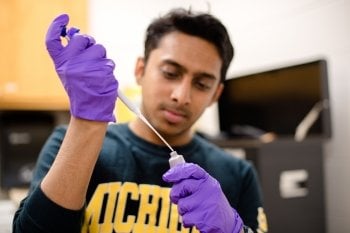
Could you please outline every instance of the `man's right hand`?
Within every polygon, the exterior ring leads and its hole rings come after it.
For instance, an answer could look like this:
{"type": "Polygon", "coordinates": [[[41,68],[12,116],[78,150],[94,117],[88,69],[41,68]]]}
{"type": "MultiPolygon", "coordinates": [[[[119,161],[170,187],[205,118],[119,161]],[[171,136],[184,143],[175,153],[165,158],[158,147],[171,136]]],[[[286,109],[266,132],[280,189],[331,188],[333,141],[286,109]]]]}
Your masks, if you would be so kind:
{"type": "Polygon", "coordinates": [[[71,37],[67,46],[62,46],[61,35],[62,30],[67,26],[70,17],[64,13],[53,20],[46,35],[46,47],[54,63],[56,71],[69,97],[71,114],[75,117],[88,120],[107,122],[116,120],[113,114],[117,94],[118,82],[115,78],[113,73],[115,66],[114,62],[110,59],[106,58],[106,50],[102,45],[96,44],[93,38],[89,36],[80,34],[76,34],[71,37]]]}
{"type": "Polygon", "coordinates": [[[233,208],[231,206],[222,190],[218,181],[207,173],[204,169],[197,165],[192,163],[183,163],[173,167],[163,175],[163,180],[173,185],[170,194],[171,201],[178,206],[178,211],[182,218],[182,222],[185,227],[190,227],[194,226],[202,233],[209,233],[213,232],[224,233],[242,233],[243,222],[237,211],[233,208]]]}

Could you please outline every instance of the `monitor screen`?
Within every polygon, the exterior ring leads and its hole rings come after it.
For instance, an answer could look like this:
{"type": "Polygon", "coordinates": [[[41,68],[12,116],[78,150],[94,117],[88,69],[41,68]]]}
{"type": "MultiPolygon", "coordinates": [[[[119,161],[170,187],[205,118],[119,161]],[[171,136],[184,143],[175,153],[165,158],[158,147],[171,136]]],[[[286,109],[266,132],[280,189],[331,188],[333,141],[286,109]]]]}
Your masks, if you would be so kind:
{"type": "Polygon", "coordinates": [[[325,60],[317,60],[311,62],[255,73],[237,77],[233,77],[225,81],[225,88],[218,102],[220,132],[227,137],[254,137],[267,132],[271,132],[279,137],[290,136],[295,136],[298,127],[304,127],[303,131],[305,135],[329,138],[331,134],[330,119],[327,65],[325,60]]]}

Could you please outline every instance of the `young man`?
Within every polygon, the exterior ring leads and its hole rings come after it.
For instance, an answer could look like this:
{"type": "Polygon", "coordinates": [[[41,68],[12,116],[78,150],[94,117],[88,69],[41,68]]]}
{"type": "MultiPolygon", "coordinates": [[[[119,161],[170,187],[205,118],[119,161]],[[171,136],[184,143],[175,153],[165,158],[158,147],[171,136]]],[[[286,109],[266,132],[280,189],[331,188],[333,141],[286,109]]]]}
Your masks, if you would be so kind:
{"type": "Polygon", "coordinates": [[[114,64],[106,55],[104,47],[96,43],[92,37],[76,33],[75,28],[68,30],[69,44],[63,48],[60,37],[69,20],[67,15],[61,15],[54,20],[47,33],[46,44],[58,74],[69,96],[72,116],[68,127],[58,127],[48,140],[40,154],[31,188],[27,198],[23,200],[14,218],[13,232],[143,232],[218,232],[237,233],[247,231],[248,227],[257,232],[266,232],[266,225],[257,176],[251,165],[245,161],[235,158],[193,133],[192,126],[208,106],[214,103],[221,94],[226,73],[233,56],[233,48],[226,30],[219,20],[208,14],[197,14],[178,9],[156,20],[147,28],[144,57],[137,60],[135,71],[136,82],[142,87],[141,112],[178,153],[184,155],[186,162],[169,169],[169,150],[163,143],[141,120],[137,119],[127,124],[107,124],[115,120],[113,114],[118,84],[113,74],[114,64]]]}

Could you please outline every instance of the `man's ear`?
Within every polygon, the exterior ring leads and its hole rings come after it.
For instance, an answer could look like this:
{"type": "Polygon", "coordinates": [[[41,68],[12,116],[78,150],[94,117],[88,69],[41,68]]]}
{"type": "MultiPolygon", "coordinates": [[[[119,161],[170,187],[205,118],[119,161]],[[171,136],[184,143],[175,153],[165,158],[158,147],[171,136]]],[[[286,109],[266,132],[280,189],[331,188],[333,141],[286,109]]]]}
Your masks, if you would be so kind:
{"type": "Polygon", "coordinates": [[[140,84],[140,83],[145,71],[145,64],[144,59],[143,57],[139,57],[136,62],[135,67],[134,74],[136,79],[136,83],[139,84],[140,84]]]}
{"type": "Polygon", "coordinates": [[[224,85],[221,81],[218,85],[218,86],[213,96],[211,103],[209,105],[210,107],[213,103],[217,102],[217,101],[221,95],[224,88],[224,85]]]}

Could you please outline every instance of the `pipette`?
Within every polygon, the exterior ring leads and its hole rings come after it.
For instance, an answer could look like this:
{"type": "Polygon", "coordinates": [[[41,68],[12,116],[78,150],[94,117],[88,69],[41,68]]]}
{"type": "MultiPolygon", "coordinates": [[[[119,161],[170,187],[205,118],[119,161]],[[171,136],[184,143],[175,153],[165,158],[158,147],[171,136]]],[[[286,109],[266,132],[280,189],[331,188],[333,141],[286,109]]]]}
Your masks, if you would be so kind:
{"type": "Polygon", "coordinates": [[[131,111],[145,123],[161,140],[171,151],[169,161],[170,167],[174,167],[175,165],[185,163],[183,156],[178,154],[169,144],[158,132],[150,123],[144,116],[141,112],[139,108],[134,105],[118,88],[118,97],[128,108],[131,111]]]}
{"type": "Polygon", "coordinates": [[[73,35],[80,32],[80,29],[78,28],[72,27],[68,32],[66,27],[66,26],[62,28],[60,36],[61,35],[63,37],[69,42],[69,41],[73,35]]]}
{"type": "MultiPolygon", "coordinates": [[[[178,154],[169,144],[156,130],[144,116],[141,112],[139,108],[134,105],[118,88],[118,96],[119,98],[128,108],[131,111],[145,123],[161,140],[171,151],[170,155],[171,157],[169,160],[170,167],[174,167],[175,165],[185,163],[183,156],[178,154]]],[[[69,43],[70,38],[74,35],[74,34],[79,33],[80,29],[76,28],[71,28],[68,32],[66,28],[67,27],[63,27],[61,31],[61,36],[66,38],[69,43]]]]}

